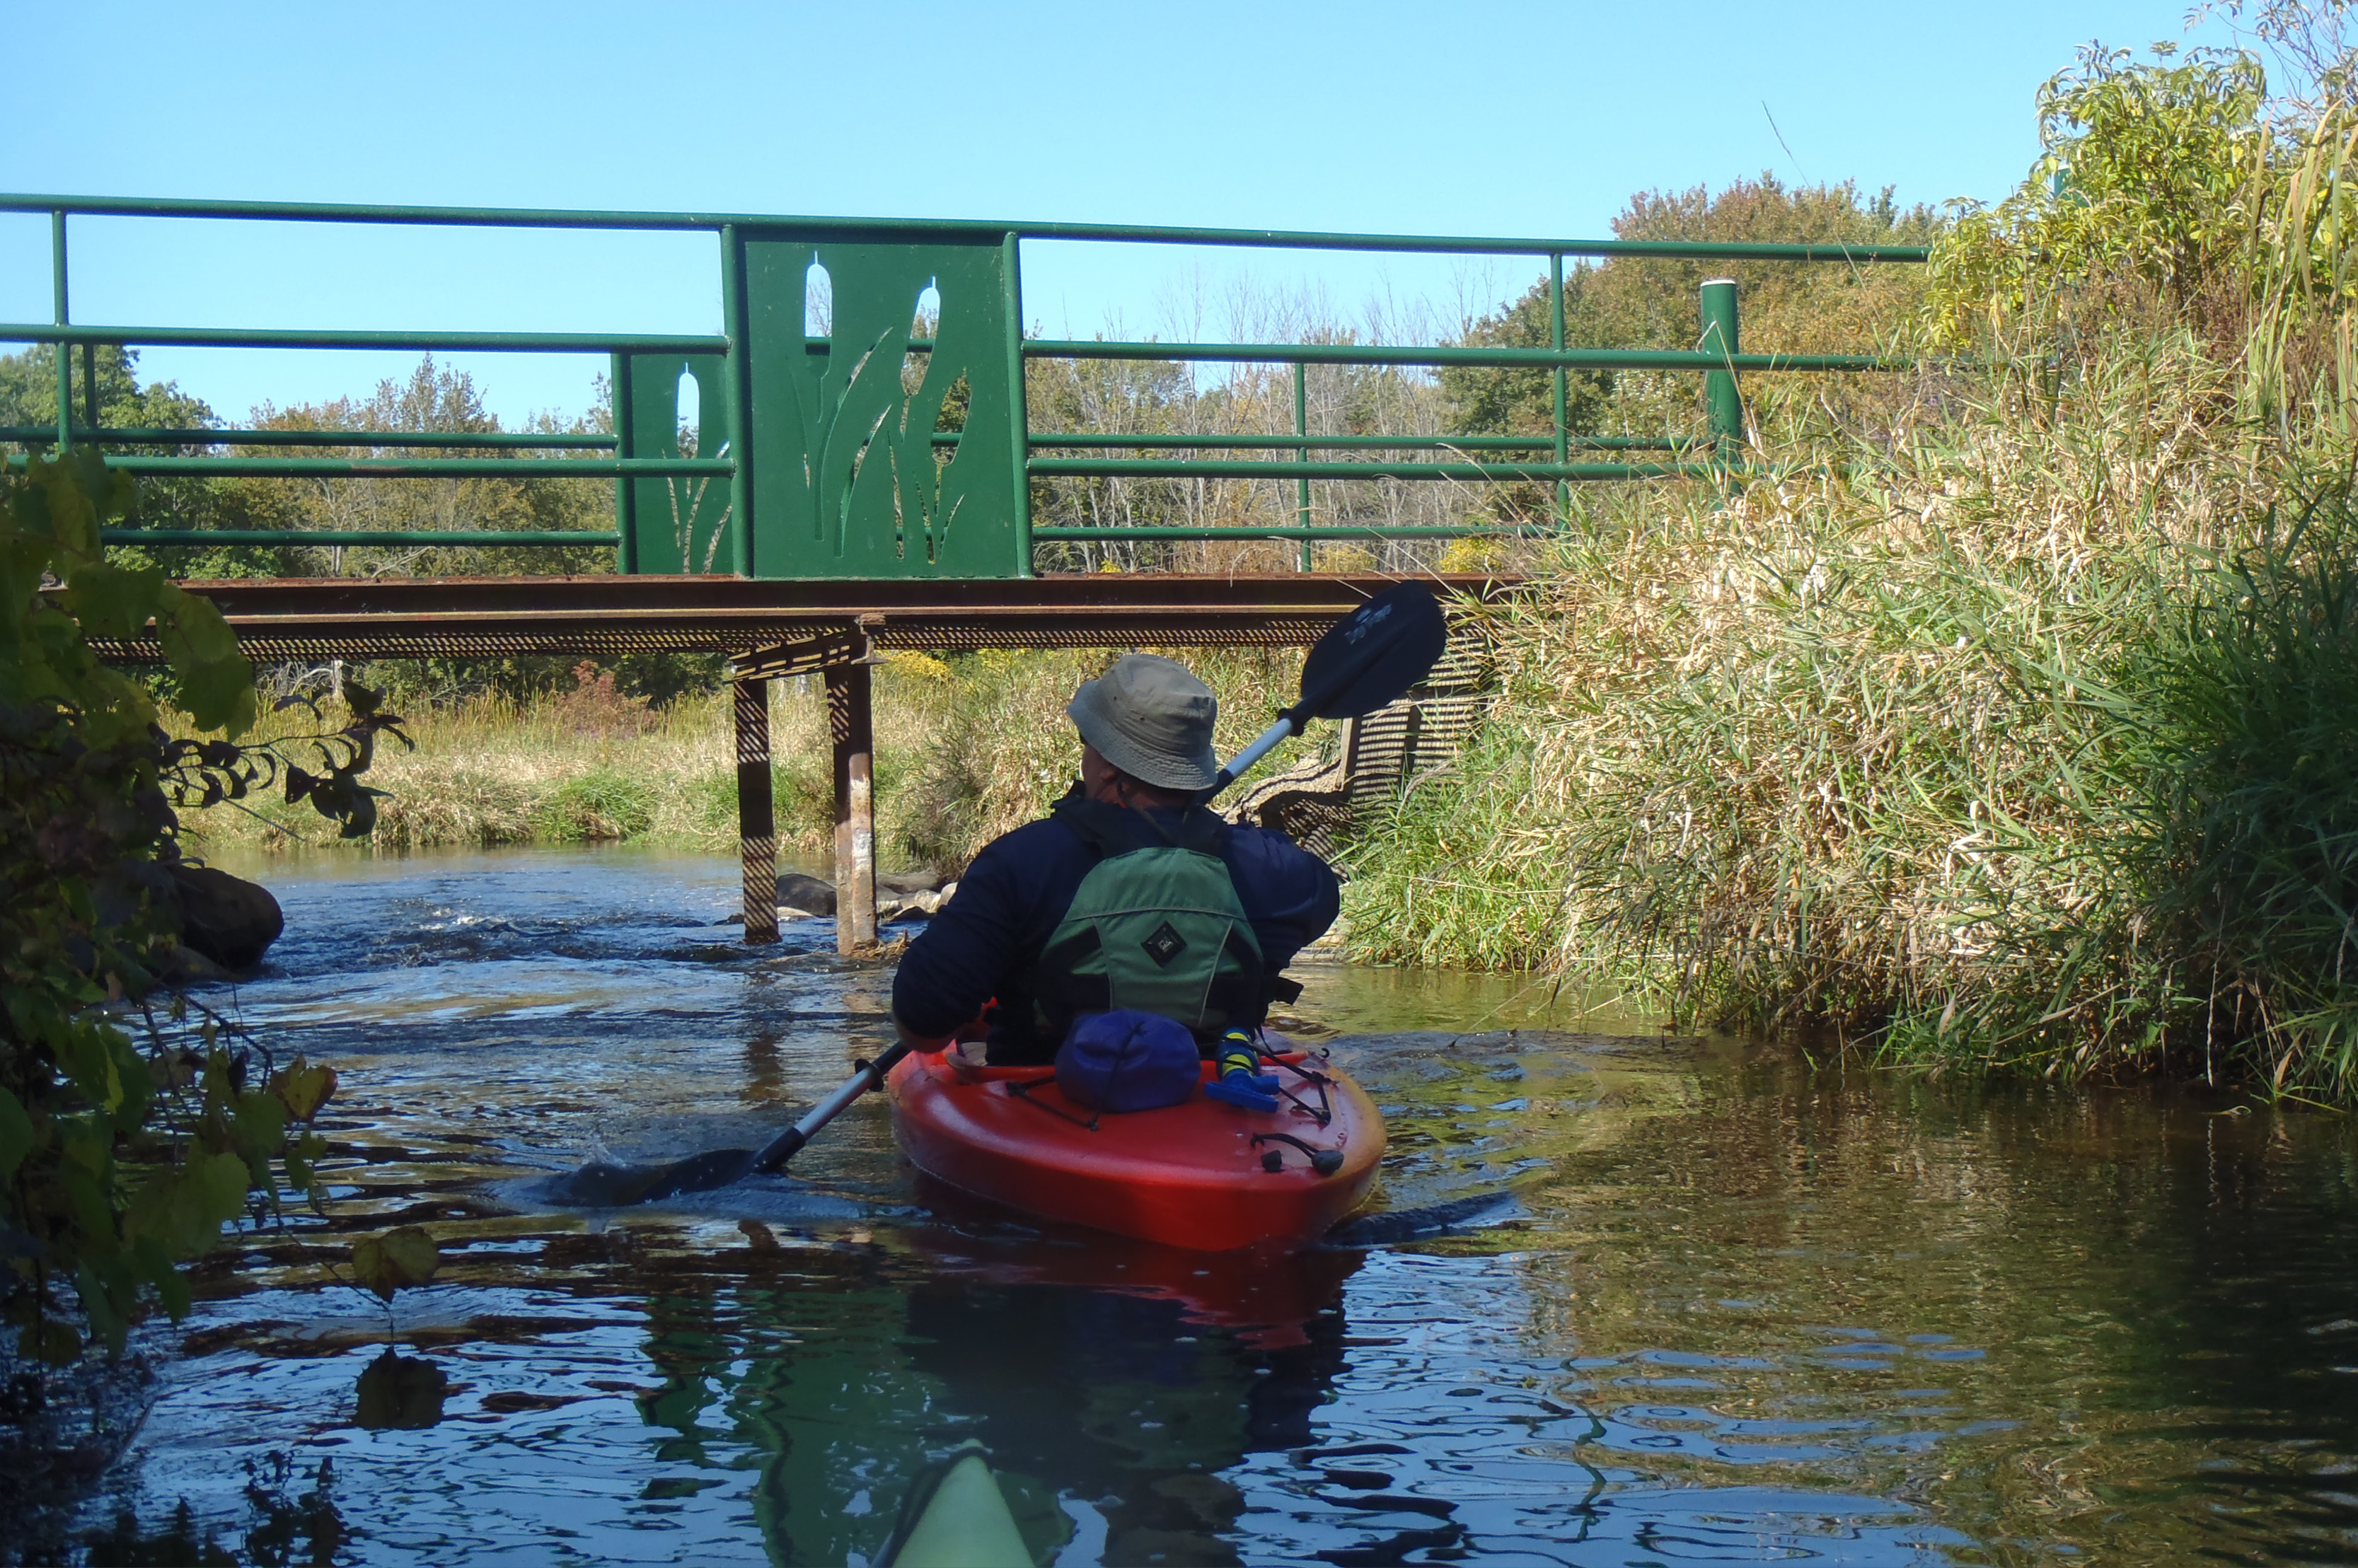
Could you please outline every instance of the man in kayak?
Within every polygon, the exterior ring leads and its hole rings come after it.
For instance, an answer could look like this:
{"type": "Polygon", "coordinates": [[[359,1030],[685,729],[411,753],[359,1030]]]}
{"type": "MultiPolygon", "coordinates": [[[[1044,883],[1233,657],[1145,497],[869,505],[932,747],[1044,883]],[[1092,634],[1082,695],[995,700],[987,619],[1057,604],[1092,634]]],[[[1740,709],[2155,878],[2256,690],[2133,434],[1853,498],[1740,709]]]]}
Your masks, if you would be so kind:
{"type": "Polygon", "coordinates": [[[936,1048],[991,1006],[986,1060],[996,1065],[1051,1063],[1076,1019],[1122,1006],[1177,1019],[1208,1046],[1228,1030],[1258,1028],[1271,1001],[1299,992],[1280,972],[1296,953],[1325,931],[1339,913],[1338,881],[1326,863],[1276,831],[1228,825],[1196,801],[1216,782],[1215,694],[1183,665],[1163,657],[1132,654],[1079,688],[1067,708],[1082,741],[1080,781],[1048,817],[1001,836],[976,856],[951,898],[905,951],[894,983],[893,1015],[901,1038],[922,1049],[936,1048]]]}

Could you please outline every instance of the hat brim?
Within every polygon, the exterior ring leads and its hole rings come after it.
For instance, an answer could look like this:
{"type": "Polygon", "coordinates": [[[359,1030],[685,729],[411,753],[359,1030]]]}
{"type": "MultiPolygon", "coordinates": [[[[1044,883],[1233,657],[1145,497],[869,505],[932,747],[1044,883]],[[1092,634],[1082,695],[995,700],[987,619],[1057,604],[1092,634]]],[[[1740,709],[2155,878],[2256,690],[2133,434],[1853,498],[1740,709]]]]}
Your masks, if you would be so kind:
{"type": "Polygon", "coordinates": [[[1104,707],[1103,681],[1095,678],[1081,685],[1066,709],[1084,740],[1118,770],[1150,785],[1174,790],[1208,790],[1217,780],[1218,763],[1208,745],[1193,756],[1164,752],[1143,743],[1119,728],[1104,707]]]}

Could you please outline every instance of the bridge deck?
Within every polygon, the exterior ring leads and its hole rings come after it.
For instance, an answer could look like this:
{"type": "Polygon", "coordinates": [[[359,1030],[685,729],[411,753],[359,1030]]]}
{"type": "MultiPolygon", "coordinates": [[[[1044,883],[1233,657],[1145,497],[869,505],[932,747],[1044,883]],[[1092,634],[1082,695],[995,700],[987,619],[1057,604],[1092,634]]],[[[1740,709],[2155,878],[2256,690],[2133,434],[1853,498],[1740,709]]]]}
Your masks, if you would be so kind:
{"type": "MultiPolygon", "coordinates": [[[[1122,646],[1287,646],[1311,643],[1353,606],[1399,579],[1380,574],[1088,574],[994,580],[773,581],[726,576],[623,575],[417,579],[193,579],[182,585],[218,604],[256,660],[548,654],[596,656],[654,651],[734,653],[853,631],[877,646],[955,651],[991,648],[1122,646]]],[[[1511,589],[1514,580],[1479,573],[1427,577],[1436,589],[1489,600],[1511,589]]],[[[161,656],[153,638],[105,647],[111,657],[139,663],[161,656]]]]}

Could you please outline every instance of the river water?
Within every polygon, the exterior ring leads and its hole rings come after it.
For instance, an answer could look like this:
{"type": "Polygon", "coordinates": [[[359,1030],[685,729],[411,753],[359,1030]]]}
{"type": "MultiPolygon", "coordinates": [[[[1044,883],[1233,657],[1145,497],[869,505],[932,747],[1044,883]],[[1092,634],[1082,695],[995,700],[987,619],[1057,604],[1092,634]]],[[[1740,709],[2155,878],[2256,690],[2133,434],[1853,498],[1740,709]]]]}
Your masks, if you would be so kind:
{"type": "Polygon", "coordinates": [[[289,931],[235,1008],[271,1044],[335,1064],[331,1216],[251,1237],[238,1280],[211,1274],[134,1445],[76,1525],[102,1561],[178,1529],[260,1560],[403,1563],[867,1563],[927,1454],[981,1438],[1043,1563],[2358,1562],[2358,1135],[2346,1117],[2232,1107],[2186,1091],[1974,1087],[1811,1064],[1800,1051],[1568,1019],[1522,982],[1314,965],[1298,1014],[1386,1108],[1391,1138],[1379,1201],[1393,1212],[1456,1205],[1454,1231],[1279,1259],[1208,1258],[1035,1227],[924,1184],[895,1153],[884,1105],[862,1101],[779,1177],[671,1208],[596,1217],[536,1205],[533,1183],[597,1150],[645,1158],[758,1140],[883,1044],[889,970],[837,962],[830,923],[801,922],[758,957],[734,944],[734,864],[615,852],[272,862],[289,931]],[[441,1243],[441,1274],[387,1310],[337,1278],[352,1236],[420,1223],[441,1243]]]}

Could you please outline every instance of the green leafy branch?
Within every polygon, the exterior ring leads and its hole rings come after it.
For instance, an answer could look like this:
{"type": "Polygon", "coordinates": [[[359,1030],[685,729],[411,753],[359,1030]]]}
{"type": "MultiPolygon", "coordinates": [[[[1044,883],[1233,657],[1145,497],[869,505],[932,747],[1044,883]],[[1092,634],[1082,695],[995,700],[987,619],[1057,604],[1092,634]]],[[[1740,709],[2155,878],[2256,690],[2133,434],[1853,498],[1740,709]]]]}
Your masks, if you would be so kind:
{"type": "MultiPolygon", "coordinates": [[[[180,1264],[217,1245],[224,1227],[244,1216],[278,1214],[285,1190],[321,1198],[315,1163],[327,1148],[315,1121],[336,1085],[332,1070],[297,1059],[283,1066],[224,1018],[184,996],[173,996],[163,1022],[147,1001],[173,966],[178,926],[164,906],[178,850],[174,796],[196,804],[283,766],[235,743],[257,717],[252,668],[218,609],[146,568],[116,567],[104,557],[98,530],[136,507],[132,481],[83,450],[0,478],[0,1318],[17,1328],[17,1349],[61,1364],[94,1339],[114,1350],[154,1302],[178,1318],[190,1301],[180,1264]],[[146,691],[100,662],[90,639],[140,637],[152,623],[190,718],[219,739],[168,742],[146,691]],[[146,1023],[144,1050],[123,1025],[134,1006],[146,1023]],[[62,1309],[70,1284],[81,1326],[62,1309]]],[[[338,735],[315,738],[330,750],[325,804],[316,777],[305,792],[347,826],[374,810],[352,777],[365,766],[374,735],[398,721],[368,710],[338,735]]]]}
{"type": "MultiPolygon", "coordinates": [[[[341,838],[362,838],[373,832],[377,821],[376,801],[387,794],[359,782],[373,762],[375,738],[384,734],[415,750],[399,715],[381,711],[382,693],[348,681],[342,692],[350,720],[341,728],[241,744],[228,740],[163,740],[158,773],[170,804],[178,809],[202,809],[222,805],[240,806],[248,796],[281,785],[288,806],[308,800],[319,815],[340,824],[341,838]],[[308,746],[318,771],[299,763],[287,752],[308,746]]],[[[297,696],[280,700],[275,712],[303,706],[325,724],[321,710],[309,698],[297,696]]]]}

